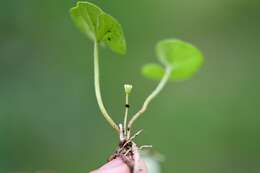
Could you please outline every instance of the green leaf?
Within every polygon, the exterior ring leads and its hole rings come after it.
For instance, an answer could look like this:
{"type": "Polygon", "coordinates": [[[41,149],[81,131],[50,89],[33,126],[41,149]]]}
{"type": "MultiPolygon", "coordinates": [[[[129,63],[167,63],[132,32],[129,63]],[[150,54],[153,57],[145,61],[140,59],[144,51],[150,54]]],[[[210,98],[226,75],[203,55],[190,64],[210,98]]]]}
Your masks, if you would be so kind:
{"type": "Polygon", "coordinates": [[[100,43],[104,43],[113,51],[117,53],[124,54],[126,51],[126,44],[125,39],[122,28],[119,22],[111,16],[107,14],[101,9],[95,5],[91,3],[87,2],[83,2],[79,1],[75,7],[71,8],[70,12],[71,14],[72,19],[77,27],[86,35],[92,40],[100,43]]]}
{"type": "Polygon", "coordinates": [[[109,48],[115,52],[120,54],[124,54],[126,51],[126,43],[121,25],[119,23],[116,19],[109,15],[104,13],[99,16],[99,26],[97,30],[97,38],[99,41],[103,41],[109,48]]]}
{"type": "Polygon", "coordinates": [[[188,43],[179,40],[173,39],[168,39],[166,40],[160,41],[157,45],[156,49],[157,55],[159,59],[163,64],[172,66],[173,70],[171,77],[171,79],[176,80],[181,80],[186,79],[192,76],[201,66],[203,62],[203,57],[200,51],[192,45],[188,43]]]}
{"type": "Polygon", "coordinates": [[[143,66],[142,70],[142,74],[146,77],[150,79],[157,80],[161,79],[162,78],[164,74],[164,70],[162,66],[159,65],[154,63],[149,63],[151,64],[147,64],[143,66]]]}
{"type": "Polygon", "coordinates": [[[71,8],[70,12],[72,19],[77,27],[85,34],[91,39],[94,41],[96,37],[96,32],[98,21],[98,16],[99,16],[103,13],[104,13],[100,8],[93,4],[88,2],[83,2],[79,1],[75,7],[71,8]]]}

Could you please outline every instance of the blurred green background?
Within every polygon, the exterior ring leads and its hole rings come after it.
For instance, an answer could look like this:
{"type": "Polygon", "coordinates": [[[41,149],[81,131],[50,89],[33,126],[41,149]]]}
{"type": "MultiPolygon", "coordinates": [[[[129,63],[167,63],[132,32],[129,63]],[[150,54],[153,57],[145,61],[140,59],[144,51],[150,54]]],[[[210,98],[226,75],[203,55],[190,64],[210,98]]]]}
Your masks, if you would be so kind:
{"type": "MultiPolygon", "coordinates": [[[[151,144],[167,158],[162,165],[164,173],[260,173],[260,67],[260,1],[245,0],[106,0],[91,0],[122,22],[128,45],[128,53],[124,57],[113,54],[107,49],[101,50],[101,84],[105,104],[117,122],[123,121],[124,103],[123,83],[130,83],[134,85],[133,93],[130,98],[132,106],[131,113],[137,111],[145,98],[157,83],[147,80],[140,75],[140,69],[143,64],[156,61],[154,46],[158,40],[170,37],[189,41],[201,49],[205,56],[205,64],[201,71],[190,80],[184,82],[170,83],[160,95],[151,105],[145,115],[135,124],[135,130],[143,128],[144,132],[137,139],[138,144],[151,144]]],[[[69,15],[69,9],[76,1],[46,0],[42,1],[28,0],[2,0],[0,6],[0,173],[22,172],[27,173],[46,170],[52,170],[58,173],[84,173],[101,165],[114,150],[118,141],[118,137],[101,116],[95,98],[93,85],[92,44],[74,26],[69,15]]]]}

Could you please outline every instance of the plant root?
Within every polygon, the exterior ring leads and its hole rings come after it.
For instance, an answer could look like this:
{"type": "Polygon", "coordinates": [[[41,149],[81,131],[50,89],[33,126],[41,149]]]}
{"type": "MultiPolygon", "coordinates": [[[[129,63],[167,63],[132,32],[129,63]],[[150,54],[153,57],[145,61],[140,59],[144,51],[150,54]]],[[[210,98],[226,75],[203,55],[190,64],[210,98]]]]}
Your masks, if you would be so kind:
{"type": "MultiPolygon", "coordinates": [[[[153,146],[147,145],[142,146],[139,148],[133,140],[135,137],[139,135],[142,131],[143,130],[139,130],[138,132],[131,137],[129,138],[125,138],[122,140],[120,140],[120,142],[116,151],[109,157],[108,161],[110,161],[114,159],[119,158],[129,167],[131,173],[138,173],[142,171],[139,167],[140,156],[139,151],[140,150],[144,148],[149,148],[153,146]]],[[[121,137],[120,139],[122,139],[121,137]]]]}

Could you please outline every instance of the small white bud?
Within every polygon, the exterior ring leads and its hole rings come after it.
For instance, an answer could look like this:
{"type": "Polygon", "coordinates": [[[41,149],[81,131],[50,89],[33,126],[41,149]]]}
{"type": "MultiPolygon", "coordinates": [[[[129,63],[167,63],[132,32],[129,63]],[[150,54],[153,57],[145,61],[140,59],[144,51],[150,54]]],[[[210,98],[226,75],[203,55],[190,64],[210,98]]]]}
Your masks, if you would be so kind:
{"type": "Polygon", "coordinates": [[[124,86],[125,92],[126,94],[130,94],[132,89],[132,85],[126,84],[124,86]]]}

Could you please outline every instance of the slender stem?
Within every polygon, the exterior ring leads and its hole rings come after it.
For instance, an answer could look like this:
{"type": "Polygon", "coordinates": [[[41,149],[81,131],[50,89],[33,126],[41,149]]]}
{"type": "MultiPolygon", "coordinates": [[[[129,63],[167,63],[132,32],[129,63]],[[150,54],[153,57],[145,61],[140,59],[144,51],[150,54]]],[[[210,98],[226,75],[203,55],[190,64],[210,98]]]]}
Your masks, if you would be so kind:
{"type": "Polygon", "coordinates": [[[100,88],[99,73],[99,56],[98,43],[96,40],[94,43],[94,80],[95,92],[98,105],[104,117],[107,121],[115,130],[119,132],[119,129],[117,125],[112,119],[107,112],[102,100],[100,88]]]}
{"type": "Polygon", "coordinates": [[[127,134],[127,121],[128,117],[129,103],[129,94],[126,93],[125,100],[125,107],[126,105],[125,109],[124,122],[124,133],[126,137],[127,134]]]}
{"type": "Polygon", "coordinates": [[[140,116],[141,115],[145,112],[149,104],[160,92],[164,87],[166,84],[170,76],[172,71],[172,67],[168,66],[166,66],[166,68],[165,73],[163,77],[157,86],[152,93],[148,96],[144,102],[142,107],[132,118],[129,122],[128,125],[128,127],[130,130],[133,124],[140,116]]]}

